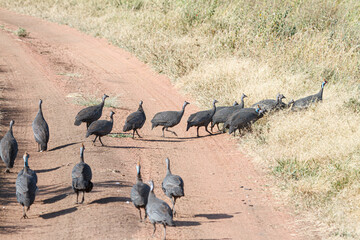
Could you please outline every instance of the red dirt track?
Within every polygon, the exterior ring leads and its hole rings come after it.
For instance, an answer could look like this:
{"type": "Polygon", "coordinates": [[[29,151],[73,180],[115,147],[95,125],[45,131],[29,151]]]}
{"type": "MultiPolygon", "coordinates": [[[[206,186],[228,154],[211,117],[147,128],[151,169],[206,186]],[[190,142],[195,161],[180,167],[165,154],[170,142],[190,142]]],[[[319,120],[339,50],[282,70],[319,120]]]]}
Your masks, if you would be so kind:
{"type": "Polygon", "coordinates": [[[1,110],[3,117],[1,124],[1,137],[7,131],[10,120],[15,119],[14,133],[19,145],[19,152],[12,173],[4,174],[4,164],[0,162],[0,229],[1,239],[59,239],[160,239],[163,233],[162,226],[158,226],[155,237],[151,238],[152,226],[149,221],[140,224],[137,211],[130,201],[130,190],[135,181],[137,160],[141,162],[144,181],[154,179],[156,196],[171,203],[161,190],[161,183],[166,173],[165,158],[169,157],[173,173],[181,176],[185,184],[185,196],[177,201],[176,207],[178,214],[174,219],[177,226],[167,228],[167,239],[229,239],[260,240],[301,239],[301,235],[297,232],[294,218],[288,213],[286,208],[278,205],[266,187],[266,178],[247,157],[236,148],[236,142],[227,135],[208,136],[204,130],[200,129],[201,138],[196,138],[196,127],[185,132],[187,116],[198,110],[194,103],[189,105],[180,124],[173,129],[180,137],[174,137],[166,132],[167,138],[161,138],[161,127],[152,130],[150,121],[156,112],[167,110],[180,110],[185,100],[192,101],[177,91],[166,77],[158,75],[130,54],[109,44],[104,40],[91,37],[69,27],[0,9],[0,38],[0,64],[1,110]],[[141,139],[103,137],[106,147],[92,146],[91,141],[93,137],[85,138],[85,124],[78,127],[73,124],[75,116],[83,106],[74,105],[72,98],[67,97],[73,93],[93,94],[100,98],[105,93],[110,96],[118,96],[120,108],[114,109],[104,108],[102,119],[109,119],[110,110],[115,110],[113,133],[121,132],[126,116],[137,109],[139,101],[143,100],[147,121],[140,131],[141,139]],[[26,151],[30,152],[29,166],[37,172],[39,192],[28,214],[29,219],[21,220],[22,210],[15,197],[15,182],[17,174],[23,166],[22,154],[26,151]],[[74,204],[76,196],[71,189],[71,170],[79,160],[79,148],[83,141],[85,145],[85,161],[92,167],[94,187],[93,191],[85,195],[85,203],[81,205],[74,204]],[[49,152],[38,153],[32,131],[31,124],[37,112],[40,97],[43,101],[43,112],[50,129],[49,152]],[[21,39],[11,32],[19,27],[25,28],[31,35],[21,39]]]}

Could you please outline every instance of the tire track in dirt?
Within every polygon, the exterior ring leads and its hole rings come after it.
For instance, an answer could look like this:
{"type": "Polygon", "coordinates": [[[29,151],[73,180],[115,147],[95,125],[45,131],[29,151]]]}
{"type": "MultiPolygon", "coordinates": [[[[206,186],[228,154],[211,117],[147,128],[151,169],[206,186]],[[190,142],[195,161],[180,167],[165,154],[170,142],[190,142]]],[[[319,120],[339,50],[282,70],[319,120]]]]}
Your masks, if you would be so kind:
{"type": "MultiPolygon", "coordinates": [[[[276,205],[268,190],[262,190],[266,179],[241,152],[237,151],[235,141],[224,135],[217,135],[210,137],[195,138],[195,129],[184,132],[187,116],[198,109],[192,103],[186,110],[183,121],[174,129],[180,138],[161,138],[161,128],[151,131],[150,120],[156,112],[167,109],[180,109],[185,98],[181,96],[165,77],[156,75],[145,65],[126,52],[108,44],[104,40],[94,39],[66,26],[62,26],[35,18],[16,14],[0,9],[0,23],[7,29],[16,29],[18,25],[31,32],[30,38],[20,41],[8,31],[0,30],[0,39],[4,47],[0,48],[0,66],[5,66],[7,70],[0,73],[11,90],[5,89],[3,93],[9,108],[17,109],[8,114],[16,120],[15,137],[21,142],[21,149],[13,172],[18,172],[22,165],[21,156],[25,149],[31,152],[30,166],[39,172],[39,186],[41,190],[29,214],[30,220],[19,221],[21,209],[16,202],[14,193],[8,193],[9,202],[1,212],[0,220],[4,230],[0,230],[5,239],[21,238],[25,231],[31,233],[33,238],[68,239],[151,239],[152,225],[138,223],[138,211],[128,202],[130,189],[135,180],[135,163],[141,160],[144,180],[154,179],[156,196],[170,202],[161,190],[161,182],[165,174],[165,157],[172,159],[172,171],[184,178],[186,196],[177,202],[179,217],[175,218],[178,227],[168,229],[168,238],[175,239],[299,239],[294,219],[283,211],[287,209],[276,205]],[[138,100],[143,99],[147,121],[140,133],[145,138],[134,140],[128,138],[120,139],[104,138],[104,143],[111,147],[91,146],[89,139],[85,139],[84,126],[78,127],[73,126],[74,115],[83,107],[74,105],[66,95],[75,92],[98,94],[106,93],[111,96],[119,95],[121,109],[116,109],[114,132],[120,132],[126,116],[137,108],[138,100]],[[70,171],[79,158],[79,144],[85,140],[85,160],[93,169],[94,190],[85,197],[86,204],[80,206],[74,204],[75,197],[71,189],[70,171]],[[44,100],[43,111],[50,128],[50,147],[56,150],[37,154],[30,124],[37,111],[37,102],[40,97],[44,100]],[[78,73],[79,77],[72,79],[60,73],[78,73]]],[[[15,182],[16,173],[9,176],[2,175],[2,180],[6,177],[9,186],[15,182]]],[[[103,113],[103,118],[108,118],[110,110],[106,108],[103,113]]],[[[162,233],[159,226],[155,237],[159,239],[162,233]]]]}

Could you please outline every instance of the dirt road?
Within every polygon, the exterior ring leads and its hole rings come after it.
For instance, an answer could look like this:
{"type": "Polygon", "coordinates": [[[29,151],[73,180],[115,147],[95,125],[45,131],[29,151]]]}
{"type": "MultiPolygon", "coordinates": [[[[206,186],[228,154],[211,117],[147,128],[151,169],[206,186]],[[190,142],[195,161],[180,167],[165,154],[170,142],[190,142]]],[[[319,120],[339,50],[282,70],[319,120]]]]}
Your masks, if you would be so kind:
{"type": "MultiPolygon", "coordinates": [[[[151,239],[152,226],[149,222],[145,224],[138,221],[138,213],[129,200],[129,194],[136,177],[135,166],[137,161],[141,161],[144,180],[154,179],[156,195],[169,203],[160,186],[165,173],[165,157],[172,159],[172,171],[184,179],[186,196],[177,201],[177,209],[179,216],[175,218],[177,227],[167,229],[168,239],[300,239],[295,222],[286,209],[275,202],[266,186],[265,177],[248,158],[236,149],[236,142],[226,135],[196,138],[196,128],[185,131],[186,118],[198,109],[193,103],[186,109],[183,121],[174,129],[180,137],[161,138],[161,127],[151,131],[150,120],[156,112],[163,110],[180,110],[185,99],[191,102],[190,98],[179,94],[166,77],[157,75],[146,66],[128,53],[109,44],[104,40],[93,38],[68,27],[0,9],[0,60],[0,81],[2,92],[1,107],[2,115],[1,136],[7,131],[10,118],[15,120],[14,131],[20,150],[11,174],[5,174],[1,163],[0,210],[0,229],[1,239],[19,239],[25,236],[29,239],[151,239]],[[110,110],[115,110],[113,132],[120,132],[127,114],[137,109],[138,102],[142,99],[148,120],[139,132],[143,135],[142,139],[104,137],[103,141],[107,147],[92,146],[90,138],[85,138],[85,126],[75,127],[73,123],[76,113],[84,107],[73,104],[73,98],[66,97],[74,93],[93,94],[100,98],[103,93],[118,97],[121,108],[114,109],[104,108],[103,118],[108,118],[110,110]],[[38,172],[38,186],[40,190],[26,220],[20,220],[22,212],[21,206],[16,202],[14,184],[18,172],[23,166],[22,155],[26,151],[30,152],[29,166],[38,172]],[[79,149],[81,142],[85,142],[85,160],[93,169],[94,190],[86,196],[84,205],[76,205],[71,186],[71,170],[79,160],[79,149]],[[37,153],[31,127],[31,123],[36,114],[40,97],[43,101],[43,111],[50,128],[50,152],[37,153]],[[21,26],[30,32],[30,36],[21,39],[11,32],[21,26]]],[[[163,233],[159,225],[154,239],[160,239],[163,233]]],[[[201,130],[200,134],[204,137],[205,131],[201,130]]]]}

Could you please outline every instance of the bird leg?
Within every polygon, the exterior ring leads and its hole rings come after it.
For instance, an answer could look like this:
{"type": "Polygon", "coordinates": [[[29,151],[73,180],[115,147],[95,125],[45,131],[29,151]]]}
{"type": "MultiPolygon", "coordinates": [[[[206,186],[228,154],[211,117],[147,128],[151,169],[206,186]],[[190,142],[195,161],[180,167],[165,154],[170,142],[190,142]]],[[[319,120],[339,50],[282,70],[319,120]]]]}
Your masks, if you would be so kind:
{"type": "Polygon", "coordinates": [[[135,131],[139,138],[142,138],[139,134],[137,130],[135,130],[135,131]]]}
{"type": "Polygon", "coordinates": [[[164,132],[165,127],[162,128],[162,133],[163,133],[162,137],[165,137],[164,132]]]}
{"type": "Polygon", "coordinates": [[[164,231],[164,235],[163,240],[166,240],[166,225],[167,224],[163,223],[164,231]]]}
{"type": "Polygon", "coordinates": [[[141,212],[141,208],[138,208],[140,217],[140,222],[142,222],[141,212]]]}
{"type": "Polygon", "coordinates": [[[171,198],[172,206],[172,208],[173,216],[177,215],[176,214],[175,208],[176,198],[174,197],[175,198],[171,198]]]}
{"type": "Polygon", "coordinates": [[[8,168],[6,168],[5,173],[10,173],[10,169],[8,168]]]}
{"type": "Polygon", "coordinates": [[[95,145],[95,142],[98,137],[97,135],[93,141],[93,145],[95,145]]]}
{"type": "Polygon", "coordinates": [[[199,129],[200,127],[198,125],[197,130],[197,137],[199,137],[199,129]]]}
{"type": "Polygon", "coordinates": [[[169,130],[167,129],[169,128],[165,128],[165,130],[172,133],[176,136],[177,136],[176,132],[169,130]]]}
{"type": "Polygon", "coordinates": [[[152,237],[154,237],[156,229],[156,223],[154,221],[153,226],[153,232],[152,237]]]}
{"type": "Polygon", "coordinates": [[[89,128],[90,124],[91,123],[86,122],[87,130],[89,128]]]}
{"type": "Polygon", "coordinates": [[[205,126],[205,130],[211,135],[213,135],[209,130],[208,132],[207,126],[205,126]]]}
{"type": "Polygon", "coordinates": [[[37,143],[37,151],[40,152],[40,145],[41,144],[37,143]]]}
{"type": "Polygon", "coordinates": [[[76,199],[76,204],[78,204],[78,199],[79,193],[80,192],[76,191],[77,196],[76,199]]]}
{"type": "Polygon", "coordinates": [[[217,127],[218,131],[221,131],[219,127],[219,123],[217,123],[217,127]]]}
{"type": "Polygon", "coordinates": [[[23,206],[23,217],[22,215],[21,219],[27,219],[28,217],[26,214],[25,206],[23,206]]]}
{"type": "Polygon", "coordinates": [[[145,212],[144,223],[146,221],[147,215],[146,209],[145,207],[145,212]]]}
{"type": "Polygon", "coordinates": [[[101,137],[99,135],[99,140],[102,146],[104,146],[104,145],[101,140],[101,137]]]}
{"type": "Polygon", "coordinates": [[[133,134],[132,138],[134,139],[135,130],[133,130],[133,134]]]}
{"type": "Polygon", "coordinates": [[[83,204],[84,200],[84,197],[85,191],[83,191],[82,200],[80,203],[81,204],[83,204]]]}

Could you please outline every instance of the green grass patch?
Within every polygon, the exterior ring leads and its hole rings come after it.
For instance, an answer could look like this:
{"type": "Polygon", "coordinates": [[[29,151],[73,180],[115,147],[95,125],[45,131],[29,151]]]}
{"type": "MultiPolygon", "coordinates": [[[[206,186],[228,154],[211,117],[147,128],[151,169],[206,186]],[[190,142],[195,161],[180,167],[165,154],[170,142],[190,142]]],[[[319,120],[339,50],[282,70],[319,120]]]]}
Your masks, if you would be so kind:
{"type": "Polygon", "coordinates": [[[132,138],[132,134],[120,133],[110,133],[112,134],[108,134],[107,136],[115,138],[132,138]]]}
{"type": "Polygon", "coordinates": [[[15,32],[16,35],[20,37],[24,37],[24,38],[29,36],[29,34],[31,33],[27,32],[27,30],[21,27],[19,27],[15,32]]]}

